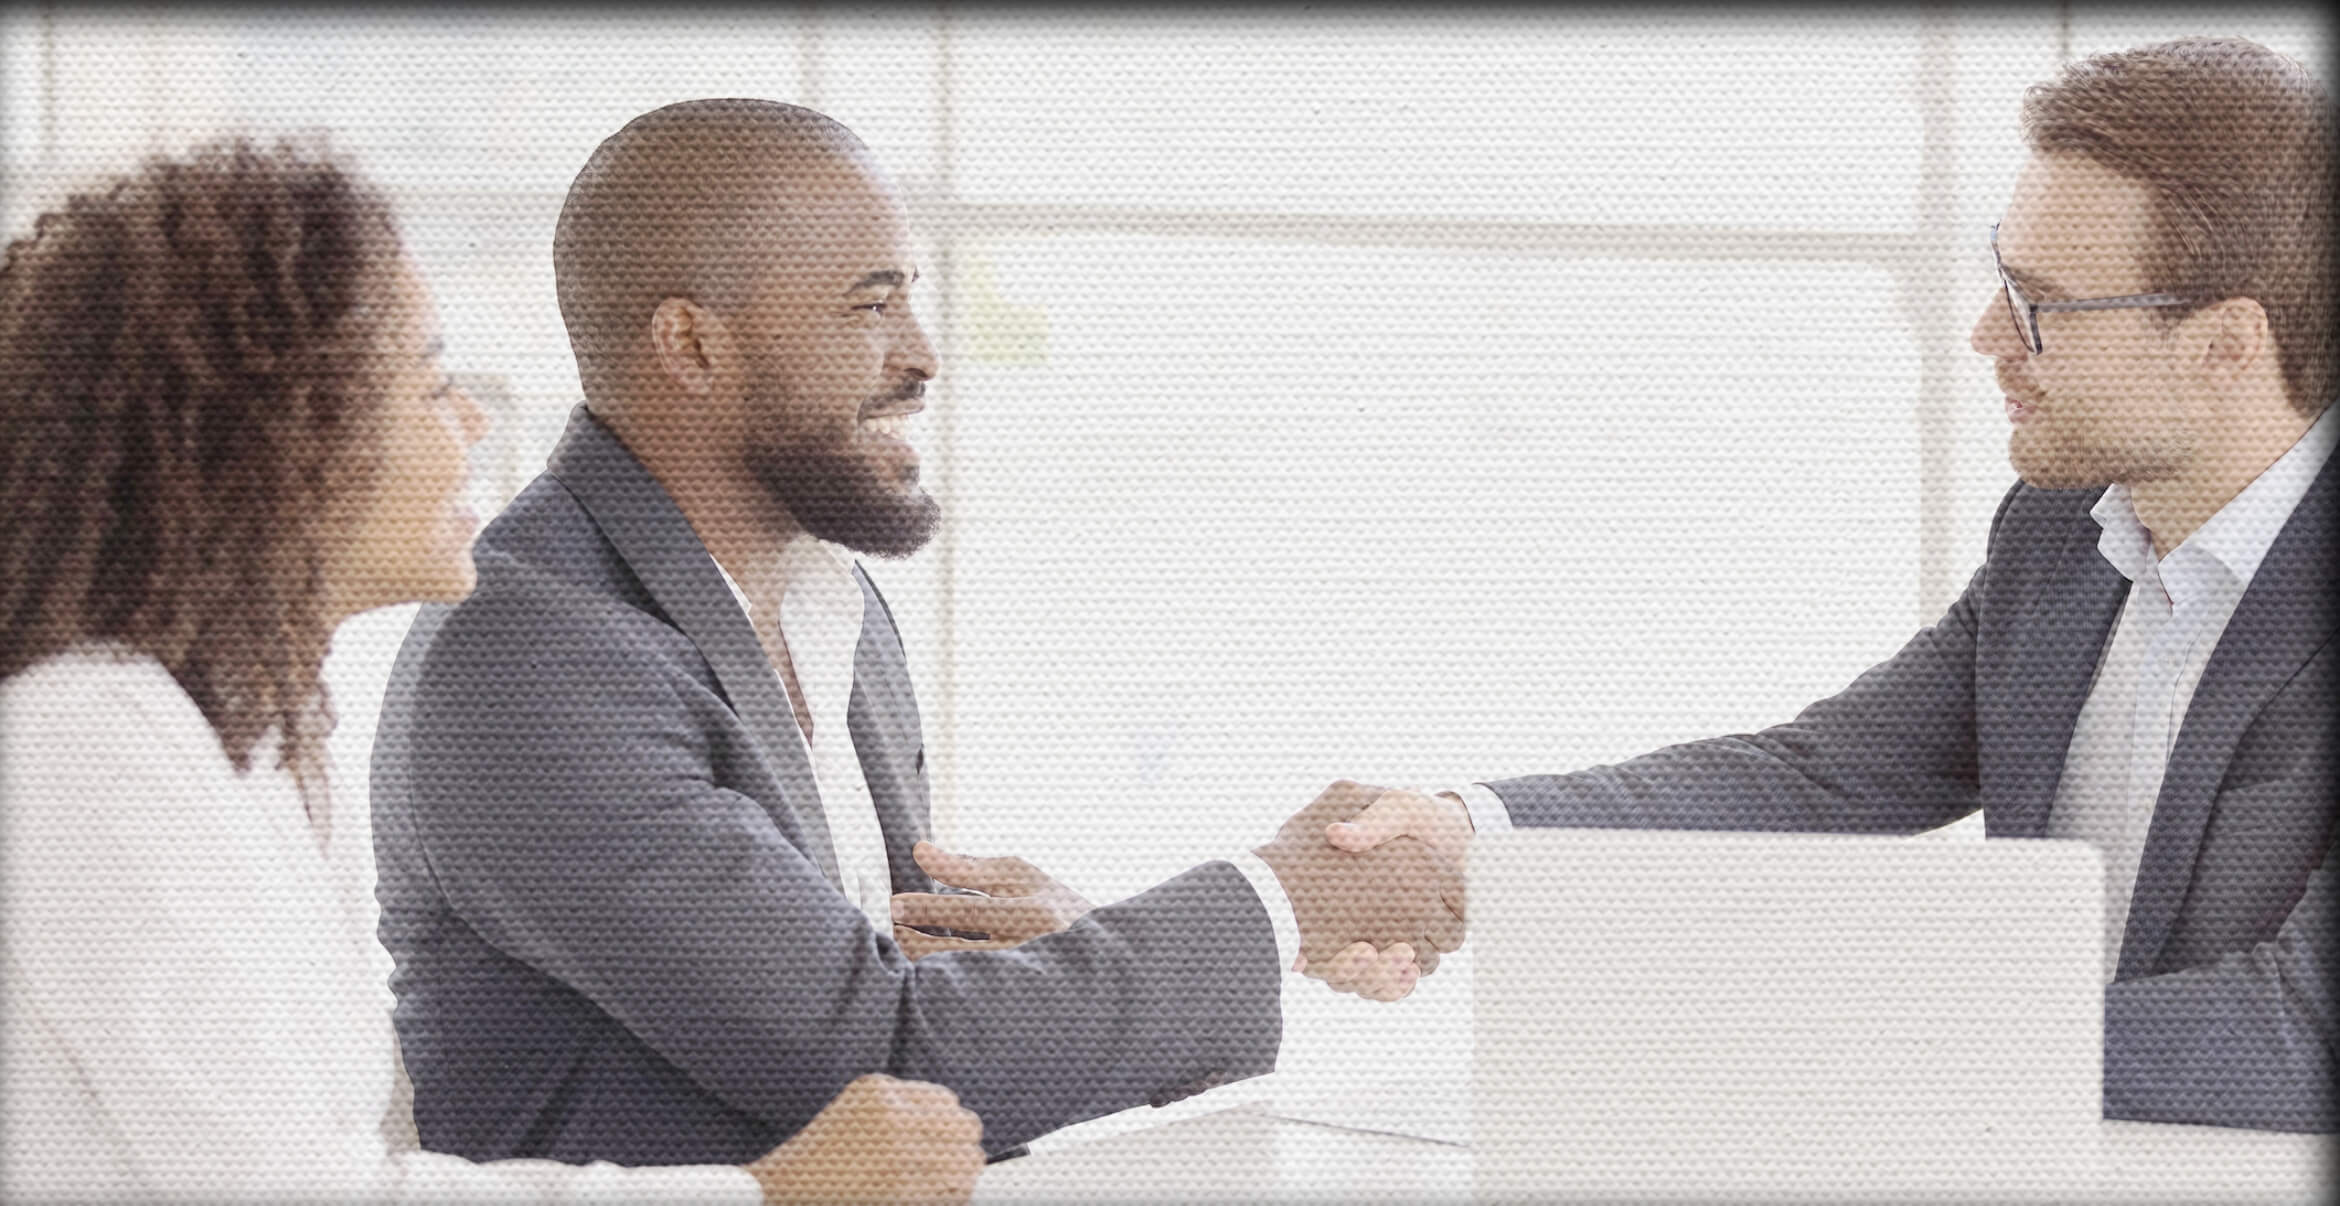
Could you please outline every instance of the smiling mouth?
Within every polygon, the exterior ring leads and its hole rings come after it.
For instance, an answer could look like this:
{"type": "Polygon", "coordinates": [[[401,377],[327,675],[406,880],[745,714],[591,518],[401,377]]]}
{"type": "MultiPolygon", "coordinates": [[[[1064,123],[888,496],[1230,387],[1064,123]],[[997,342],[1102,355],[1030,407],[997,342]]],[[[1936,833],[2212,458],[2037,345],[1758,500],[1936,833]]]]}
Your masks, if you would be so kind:
{"type": "Polygon", "coordinates": [[[891,414],[871,416],[859,420],[859,427],[863,434],[906,444],[908,424],[911,412],[900,412],[891,414]]]}

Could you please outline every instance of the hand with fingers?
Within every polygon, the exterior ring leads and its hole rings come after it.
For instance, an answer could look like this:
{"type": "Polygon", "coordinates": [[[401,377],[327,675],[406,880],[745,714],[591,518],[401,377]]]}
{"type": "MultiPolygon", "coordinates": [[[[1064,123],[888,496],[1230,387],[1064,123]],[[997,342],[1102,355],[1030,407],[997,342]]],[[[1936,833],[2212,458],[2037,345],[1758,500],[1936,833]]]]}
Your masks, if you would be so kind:
{"type": "Polygon", "coordinates": [[[1470,840],[1475,830],[1463,800],[1451,793],[1432,795],[1405,789],[1373,789],[1377,793],[1357,815],[1327,824],[1324,833],[1330,844],[1353,853],[1369,850],[1394,837],[1407,836],[1421,840],[1458,866],[1464,865],[1470,840]]]}
{"type": "Polygon", "coordinates": [[[983,895],[900,893],[892,898],[893,938],[912,960],[950,951],[1007,949],[1039,936],[1064,929],[1094,908],[1090,902],[1019,857],[975,858],[949,852],[925,841],[913,847],[913,856],[927,875],[947,886],[973,890],[983,895]],[[983,937],[952,936],[921,932],[934,929],[954,930],[983,937]]]}
{"type": "MultiPolygon", "coordinates": [[[[1327,960],[1311,965],[1303,954],[1295,960],[1294,970],[1323,981],[1330,990],[1388,1003],[1408,996],[1424,973],[1411,944],[1400,942],[1384,948],[1357,941],[1327,960]]],[[[1436,967],[1436,953],[1431,954],[1431,966],[1436,967]]]]}
{"type": "Polygon", "coordinates": [[[1464,935],[1462,865],[1411,835],[1379,835],[1366,850],[1339,849],[1327,838],[1327,825],[1354,819],[1387,791],[1344,780],[1334,784],[1281,826],[1274,840],[1256,852],[1277,876],[1291,901],[1302,939],[1297,969],[1373,998],[1392,1001],[1409,993],[1415,980],[1435,969],[1440,954],[1458,948],[1464,935]]]}
{"type": "Polygon", "coordinates": [[[982,1122],[947,1087],[871,1073],[855,1079],[794,1136],[745,1168],[756,1178],[768,1206],[786,1203],[916,1203],[949,1206],[967,1202],[986,1160],[980,1145],[982,1122]]]}
{"type": "MultiPolygon", "coordinates": [[[[1396,836],[1418,838],[1459,868],[1464,866],[1473,826],[1462,800],[1451,793],[1431,795],[1412,790],[1368,788],[1372,800],[1355,816],[1329,822],[1323,830],[1330,845],[1351,852],[1369,851],[1396,836]]],[[[1374,1000],[1391,1001],[1407,995],[1420,976],[1429,974],[1438,962],[1434,951],[1423,964],[1410,944],[1398,943],[1383,947],[1357,942],[1320,966],[1308,966],[1304,956],[1298,969],[1323,980],[1329,989],[1374,1000]]]]}

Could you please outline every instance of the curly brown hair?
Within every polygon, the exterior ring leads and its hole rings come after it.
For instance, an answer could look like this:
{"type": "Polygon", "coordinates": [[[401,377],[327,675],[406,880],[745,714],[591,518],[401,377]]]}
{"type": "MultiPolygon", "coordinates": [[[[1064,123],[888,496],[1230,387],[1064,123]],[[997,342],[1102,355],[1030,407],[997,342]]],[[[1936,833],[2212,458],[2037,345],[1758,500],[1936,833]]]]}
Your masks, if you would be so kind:
{"type": "Polygon", "coordinates": [[[101,641],[151,656],[165,666],[211,722],[233,766],[248,770],[257,743],[275,729],[282,763],[314,807],[324,789],[324,741],[333,721],[321,676],[331,634],[321,556],[343,503],[363,490],[374,468],[375,408],[368,399],[388,307],[375,303],[403,253],[386,199],[322,145],[233,138],[175,157],[156,156],[109,187],[76,195],[8,246],[0,274],[0,530],[0,679],[72,646],[101,641]]]}

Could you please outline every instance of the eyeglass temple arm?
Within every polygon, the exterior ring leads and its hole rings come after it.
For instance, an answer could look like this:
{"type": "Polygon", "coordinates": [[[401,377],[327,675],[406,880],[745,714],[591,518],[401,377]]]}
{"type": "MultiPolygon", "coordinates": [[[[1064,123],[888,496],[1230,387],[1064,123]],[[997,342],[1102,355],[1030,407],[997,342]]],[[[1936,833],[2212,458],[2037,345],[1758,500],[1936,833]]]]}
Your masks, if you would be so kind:
{"type": "Polygon", "coordinates": [[[2025,301],[2038,312],[2063,312],[2152,307],[2187,304],[2193,299],[2169,293],[2149,293],[2113,297],[2060,301],[2025,301]]]}

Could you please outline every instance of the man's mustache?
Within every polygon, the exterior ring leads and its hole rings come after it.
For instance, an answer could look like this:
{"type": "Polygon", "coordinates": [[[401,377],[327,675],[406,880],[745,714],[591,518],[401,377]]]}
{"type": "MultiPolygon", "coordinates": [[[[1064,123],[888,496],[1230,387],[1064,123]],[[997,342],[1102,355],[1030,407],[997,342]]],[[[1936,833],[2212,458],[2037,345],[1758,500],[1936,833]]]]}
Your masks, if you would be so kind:
{"type": "Polygon", "coordinates": [[[914,378],[906,381],[901,385],[886,393],[872,398],[863,408],[865,412],[873,408],[892,403],[922,400],[926,388],[926,381],[914,378]]]}

